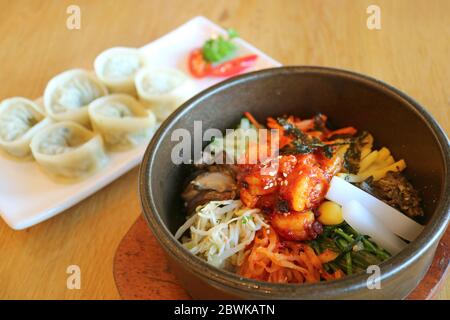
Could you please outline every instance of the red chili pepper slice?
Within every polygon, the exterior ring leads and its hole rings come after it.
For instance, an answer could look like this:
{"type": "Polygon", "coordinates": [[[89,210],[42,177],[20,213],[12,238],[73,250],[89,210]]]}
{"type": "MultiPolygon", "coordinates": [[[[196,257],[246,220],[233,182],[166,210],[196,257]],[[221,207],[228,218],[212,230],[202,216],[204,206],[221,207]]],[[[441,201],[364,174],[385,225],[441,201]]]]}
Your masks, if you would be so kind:
{"type": "Polygon", "coordinates": [[[194,77],[201,78],[209,75],[210,74],[211,66],[208,62],[204,60],[203,55],[201,49],[197,49],[193,51],[192,51],[189,57],[188,61],[189,69],[191,73],[194,77]]]}
{"type": "Polygon", "coordinates": [[[189,57],[188,61],[189,69],[191,73],[194,77],[201,78],[208,76],[227,77],[239,74],[246,69],[252,66],[258,57],[256,54],[254,54],[236,58],[222,63],[214,66],[212,65],[204,59],[201,49],[197,49],[192,51],[189,57]]]}
{"type": "Polygon", "coordinates": [[[226,77],[236,75],[240,73],[246,69],[252,66],[256,60],[258,56],[255,54],[251,54],[253,55],[249,55],[233,59],[212,67],[211,71],[211,75],[215,76],[219,76],[226,77]]]}

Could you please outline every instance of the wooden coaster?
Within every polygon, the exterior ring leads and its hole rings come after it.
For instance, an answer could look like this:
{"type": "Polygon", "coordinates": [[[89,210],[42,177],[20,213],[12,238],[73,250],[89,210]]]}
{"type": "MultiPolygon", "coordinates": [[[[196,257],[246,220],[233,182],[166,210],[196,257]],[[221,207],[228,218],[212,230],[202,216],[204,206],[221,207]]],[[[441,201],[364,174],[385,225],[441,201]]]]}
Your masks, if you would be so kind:
{"type": "Polygon", "coordinates": [[[120,296],[124,299],[185,299],[190,299],[189,295],[179,284],[174,274],[170,271],[165,253],[155,237],[152,233],[143,217],[141,215],[123,238],[116,251],[113,266],[113,272],[115,280],[120,296]]]}
{"type": "MultiPolygon", "coordinates": [[[[156,239],[153,235],[143,217],[140,216],[124,237],[118,247],[115,256],[113,266],[113,272],[115,280],[120,296],[124,299],[190,299],[189,295],[181,286],[173,273],[170,271],[165,254],[163,250],[156,239]]],[[[432,265],[422,281],[414,291],[409,295],[407,299],[417,300],[426,299],[433,299],[439,291],[445,280],[449,267],[450,243],[450,229],[448,229],[438,246],[432,265]]]]}

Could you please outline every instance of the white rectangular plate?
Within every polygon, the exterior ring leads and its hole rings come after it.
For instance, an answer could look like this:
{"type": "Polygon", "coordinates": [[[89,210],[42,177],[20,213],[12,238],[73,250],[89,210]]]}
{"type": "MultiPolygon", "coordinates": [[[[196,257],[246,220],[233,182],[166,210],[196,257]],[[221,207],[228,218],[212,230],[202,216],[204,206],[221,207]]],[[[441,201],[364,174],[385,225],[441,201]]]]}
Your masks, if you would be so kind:
{"type": "MultiPolygon", "coordinates": [[[[146,144],[129,151],[123,152],[110,153],[110,161],[106,168],[96,174],[81,182],[73,184],[62,184],[53,182],[40,170],[35,162],[17,162],[0,155],[0,215],[11,228],[18,230],[32,226],[50,218],[76,204],[105,186],[139,164],[146,148],[146,144]]],[[[175,67],[187,72],[187,57],[190,51],[201,45],[214,34],[225,34],[224,30],[204,17],[196,17],[173,31],[140,49],[148,64],[160,66],[175,67]]],[[[254,67],[250,71],[279,66],[282,65],[248,43],[241,39],[235,40],[239,45],[239,55],[252,53],[256,53],[259,57],[254,67]]],[[[217,83],[224,79],[206,78],[200,80],[194,79],[197,92],[217,83]]]]}

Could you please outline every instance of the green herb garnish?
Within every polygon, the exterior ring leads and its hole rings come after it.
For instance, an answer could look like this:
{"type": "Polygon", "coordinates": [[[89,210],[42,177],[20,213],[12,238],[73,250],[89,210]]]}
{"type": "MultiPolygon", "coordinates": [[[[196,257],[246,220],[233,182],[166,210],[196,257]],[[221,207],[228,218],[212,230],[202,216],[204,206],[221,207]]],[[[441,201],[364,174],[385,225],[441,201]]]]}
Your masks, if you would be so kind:
{"type": "Polygon", "coordinates": [[[205,60],[212,63],[218,63],[228,59],[232,57],[236,53],[237,47],[231,40],[239,36],[235,29],[227,29],[227,37],[219,36],[214,39],[210,39],[205,42],[202,48],[202,53],[205,60]]]}
{"type": "Polygon", "coordinates": [[[249,222],[249,221],[253,221],[253,216],[251,215],[245,215],[247,216],[243,216],[242,219],[242,224],[245,224],[249,222]]]}

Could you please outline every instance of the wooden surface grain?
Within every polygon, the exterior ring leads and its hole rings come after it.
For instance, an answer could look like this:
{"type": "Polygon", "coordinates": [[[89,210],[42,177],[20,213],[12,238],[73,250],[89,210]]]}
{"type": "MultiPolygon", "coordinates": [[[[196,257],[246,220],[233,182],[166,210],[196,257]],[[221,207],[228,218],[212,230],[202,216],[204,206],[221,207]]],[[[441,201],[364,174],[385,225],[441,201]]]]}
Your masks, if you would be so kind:
{"type": "MultiPolygon", "coordinates": [[[[431,112],[448,133],[450,128],[450,63],[450,25],[448,17],[450,2],[445,0],[409,0],[299,1],[266,1],[262,0],[228,1],[172,0],[155,1],[14,0],[0,0],[0,99],[18,95],[33,98],[41,96],[47,82],[52,76],[66,69],[76,67],[90,68],[97,54],[108,47],[120,45],[140,47],[173,29],[196,15],[203,15],[224,26],[237,28],[242,37],[284,64],[322,65],[349,69],[379,78],[395,86],[413,97],[431,112]],[[66,29],[67,8],[71,3],[81,7],[81,30],[66,29]],[[381,7],[381,30],[368,30],[366,9],[372,3],[381,7]]],[[[76,206],[48,221],[24,231],[11,231],[4,222],[0,221],[0,298],[56,299],[93,298],[119,298],[112,275],[112,261],[117,245],[141,212],[137,193],[137,169],[134,169],[113,183],[76,206]],[[67,267],[74,264],[81,267],[81,290],[70,290],[66,288],[67,267]]],[[[448,279],[440,297],[450,299],[450,283],[448,279]]]]}

